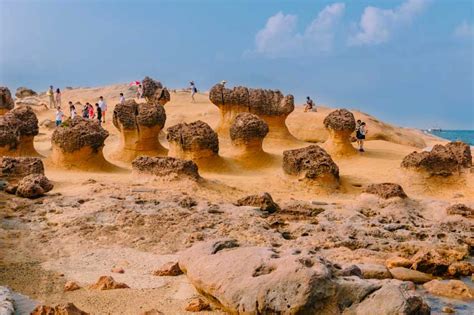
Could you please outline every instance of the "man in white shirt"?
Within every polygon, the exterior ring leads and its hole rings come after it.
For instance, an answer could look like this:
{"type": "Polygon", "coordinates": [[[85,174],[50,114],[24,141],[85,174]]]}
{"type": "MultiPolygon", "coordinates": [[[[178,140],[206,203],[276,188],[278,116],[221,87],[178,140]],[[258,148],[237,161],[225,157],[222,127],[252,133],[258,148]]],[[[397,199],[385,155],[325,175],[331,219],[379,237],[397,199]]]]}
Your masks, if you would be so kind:
{"type": "Polygon", "coordinates": [[[101,97],[100,95],[99,101],[98,103],[101,110],[102,116],[103,121],[101,122],[105,123],[105,116],[107,109],[107,105],[104,100],[102,95],[101,97]]]}
{"type": "Polygon", "coordinates": [[[124,104],[125,102],[125,98],[123,94],[124,93],[120,93],[120,104],[124,104]]]}

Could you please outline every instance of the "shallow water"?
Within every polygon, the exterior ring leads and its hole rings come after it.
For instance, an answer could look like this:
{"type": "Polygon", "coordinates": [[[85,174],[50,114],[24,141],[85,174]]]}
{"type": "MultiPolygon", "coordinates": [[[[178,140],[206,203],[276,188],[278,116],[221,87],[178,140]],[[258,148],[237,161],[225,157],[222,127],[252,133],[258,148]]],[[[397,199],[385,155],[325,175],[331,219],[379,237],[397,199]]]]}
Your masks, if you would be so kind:
{"type": "Polygon", "coordinates": [[[454,141],[459,140],[464,142],[472,146],[474,146],[474,130],[444,130],[440,131],[434,131],[428,132],[439,137],[449,140],[454,141]]]}
{"type": "Polygon", "coordinates": [[[30,314],[38,304],[38,302],[34,300],[33,300],[27,296],[20,294],[21,293],[12,292],[12,293],[14,300],[15,315],[17,315],[30,314]]]}

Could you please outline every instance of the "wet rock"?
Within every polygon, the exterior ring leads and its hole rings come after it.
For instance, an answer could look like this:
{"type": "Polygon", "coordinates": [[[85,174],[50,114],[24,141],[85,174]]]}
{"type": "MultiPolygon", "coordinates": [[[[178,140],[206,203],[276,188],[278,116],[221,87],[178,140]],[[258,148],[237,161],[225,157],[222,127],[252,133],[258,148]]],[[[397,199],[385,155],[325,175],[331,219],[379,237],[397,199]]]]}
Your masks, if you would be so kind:
{"type": "Polygon", "coordinates": [[[442,308],[442,312],[445,313],[455,313],[455,310],[453,308],[445,306],[445,307],[442,308]]]}
{"type": "Polygon", "coordinates": [[[79,309],[72,303],[68,303],[66,304],[61,304],[54,306],[38,305],[31,313],[31,315],[89,315],[89,313],[87,313],[79,309]]]}
{"type": "Polygon", "coordinates": [[[326,149],[330,154],[339,155],[350,155],[356,153],[356,149],[352,146],[351,141],[351,135],[354,131],[356,126],[356,122],[353,114],[349,111],[345,109],[339,109],[332,112],[325,118],[323,123],[325,127],[329,132],[329,136],[325,144],[326,149]]]}
{"type": "Polygon", "coordinates": [[[453,277],[468,276],[474,274],[474,265],[469,262],[465,261],[461,261],[459,262],[455,262],[451,264],[448,268],[448,275],[453,277]]]}
{"type": "Polygon", "coordinates": [[[458,280],[450,280],[445,282],[440,280],[433,280],[422,285],[427,291],[435,295],[444,296],[452,298],[461,299],[474,299],[474,289],[470,287],[462,281],[458,280]]]}
{"type": "Polygon", "coordinates": [[[13,296],[11,291],[8,287],[4,286],[0,286],[0,314],[5,315],[12,315],[15,313],[13,296]]]}
{"type": "Polygon", "coordinates": [[[397,197],[402,198],[407,198],[407,196],[403,189],[399,184],[389,183],[383,183],[379,184],[373,184],[369,185],[365,191],[365,193],[372,194],[376,195],[381,198],[386,199],[397,197]]]}
{"type": "Polygon", "coordinates": [[[18,186],[16,190],[16,195],[21,197],[28,198],[35,198],[43,196],[46,193],[52,190],[54,186],[48,179],[47,177],[41,174],[33,174],[27,176],[23,178],[18,182],[18,186]]]}
{"type": "Polygon", "coordinates": [[[460,215],[464,217],[470,218],[474,218],[474,209],[473,209],[469,207],[464,204],[456,204],[449,206],[446,210],[447,214],[450,215],[460,215]]]}
{"type": "Polygon", "coordinates": [[[326,300],[335,294],[335,285],[330,279],[330,271],[318,258],[304,254],[278,253],[272,248],[246,247],[235,247],[236,243],[231,240],[215,240],[210,242],[198,244],[183,252],[179,259],[180,268],[185,272],[188,278],[195,287],[222,307],[224,311],[233,313],[244,312],[251,314],[271,312],[276,313],[302,313],[317,310],[325,306],[326,300]]]}
{"type": "Polygon", "coordinates": [[[424,248],[420,249],[412,258],[412,269],[435,275],[445,275],[450,265],[455,262],[460,261],[469,254],[466,247],[459,247],[449,246],[451,247],[446,247],[424,248]]]}
{"type": "Polygon", "coordinates": [[[421,272],[414,270],[409,269],[402,267],[396,267],[389,270],[393,278],[404,281],[411,281],[418,284],[427,282],[433,279],[431,275],[421,272]]]}
{"type": "Polygon", "coordinates": [[[260,195],[251,195],[237,200],[236,205],[239,206],[252,206],[260,208],[261,210],[269,213],[273,213],[279,211],[280,211],[280,206],[274,202],[270,194],[268,193],[264,193],[260,195]]]}
{"type": "Polygon", "coordinates": [[[170,148],[169,155],[175,157],[187,159],[197,159],[209,157],[217,155],[219,150],[219,143],[217,135],[208,124],[199,120],[191,123],[182,123],[172,126],[167,129],[167,139],[170,144],[170,148]]]}
{"type": "Polygon", "coordinates": [[[472,160],[471,149],[469,145],[461,141],[455,141],[447,144],[446,147],[447,148],[453,153],[456,158],[457,161],[460,166],[466,168],[471,168],[472,166],[472,160]]]}
{"type": "MultiPolygon", "coordinates": [[[[380,289],[382,285],[378,283],[370,282],[360,279],[359,277],[353,276],[349,277],[348,276],[336,279],[335,281],[337,284],[337,290],[334,298],[337,302],[338,309],[341,313],[348,308],[359,303],[375,291],[380,289]]],[[[329,312],[329,314],[336,314],[336,312],[329,312]]]]}
{"type": "Polygon", "coordinates": [[[164,87],[161,82],[155,80],[147,76],[142,80],[143,96],[147,101],[147,102],[156,103],[163,105],[170,101],[170,94],[168,90],[164,87]]]}
{"type": "Polygon", "coordinates": [[[178,262],[169,262],[165,264],[157,270],[152,273],[156,276],[177,276],[183,274],[183,273],[180,268],[178,262]]]}
{"type": "Polygon", "coordinates": [[[357,264],[361,271],[363,279],[388,279],[392,278],[392,276],[388,269],[385,266],[377,264],[370,264],[366,263],[368,264],[357,264]]]}
{"type": "Polygon", "coordinates": [[[22,98],[32,96],[36,96],[37,94],[35,91],[26,87],[18,87],[16,90],[15,97],[18,98],[22,98]]]}
{"type": "Polygon", "coordinates": [[[14,108],[14,102],[9,89],[7,87],[1,86],[0,87],[0,115],[2,115],[8,111],[14,108]]]}
{"type": "Polygon", "coordinates": [[[179,178],[180,177],[185,177],[193,180],[197,180],[201,178],[198,171],[198,166],[194,162],[190,160],[186,160],[170,157],[138,157],[132,162],[132,166],[133,170],[139,173],[146,174],[163,177],[167,177],[170,176],[179,178]]]}
{"type": "Polygon", "coordinates": [[[11,180],[19,180],[26,176],[34,174],[44,174],[44,166],[42,161],[40,158],[32,157],[5,157],[0,158],[0,177],[6,178],[10,181],[11,180]]]}
{"type": "Polygon", "coordinates": [[[210,310],[210,306],[208,302],[207,302],[203,299],[199,297],[191,300],[186,307],[185,310],[189,312],[198,312],[206,310],[210,310]]]}
{"type": "Polygon", "coordinates": [[[339,169],[330,156],[324,149],[316,145],[312,145],[307,147],[299,149],[284,151],[283,154],[283,169],[287,174],[299,176],[301,178],[319,181],[324,184],[328,183],[333,185],[339,181],[339,169]]]}
{"type": "Polygon", "coordinates": [[[129,286],[124,283],[120,283],[115,281],[112,277],[108,276],[101,276],[96,283],[92,285],[89,287],[90,289],[105,290],[118,289],[129,288],[129,286]]]}
{"type": "Polygon", "coordinates": [[[76,282],[72,281],[68,281],[68,283],[67,281],[64,287],[64,291],[66,292],[70,291],[74,291],[80,289],[80,287],[76,282]]]}

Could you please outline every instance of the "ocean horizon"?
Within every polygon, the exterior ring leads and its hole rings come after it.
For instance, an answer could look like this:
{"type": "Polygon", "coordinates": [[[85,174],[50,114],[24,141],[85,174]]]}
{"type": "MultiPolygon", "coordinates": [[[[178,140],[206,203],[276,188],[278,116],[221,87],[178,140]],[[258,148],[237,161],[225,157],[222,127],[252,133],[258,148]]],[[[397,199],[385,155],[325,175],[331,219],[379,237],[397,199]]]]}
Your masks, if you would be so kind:
{"type": "Polygon", "coordinates": [[[452,141],[460,140],[472,146],[474,146],[474,130],[433,130],[427,132],[429,133],[439,137],[452,141]]]}

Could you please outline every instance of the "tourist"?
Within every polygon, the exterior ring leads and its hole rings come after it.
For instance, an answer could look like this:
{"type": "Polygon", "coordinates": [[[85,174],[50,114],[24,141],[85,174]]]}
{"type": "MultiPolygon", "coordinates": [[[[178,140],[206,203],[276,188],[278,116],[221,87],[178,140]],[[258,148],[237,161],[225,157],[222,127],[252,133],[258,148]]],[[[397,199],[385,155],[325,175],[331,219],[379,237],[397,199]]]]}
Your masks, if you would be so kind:
{"type": "Polygon", "coordinates": [[[359,147],[359,151],[361,152],[365,152],[364,147],[364,139],[365,141],[367,131],[365,122],[361,122],[359,127],[356,131],[356,135],[357,141],[359,147]]]}
{"type": "Polygon", "coordinates": [[[98,104],[101,110],[101,118],[103,119],[103,123],[105,123],[105,116],[107,109],[107,105],[105,101],[104,100],[103,96],[100,96],[99,98],[99,102],[98,104]]]}
{"type": "Polygon", "coordinates": [[[90,118],[89,117],[89,111],[87,103],[83,106],[82,111],[82,117],[86,119],[90,118]]]}
{"type": "Polygon", "coordinates": [[[194,104],[195,100],[194,96],[197,92],[197,89],[193,80],[192,82],[191,80],[190,84],[191,92],[192,101],[194,104]]]}
{"type": "Polygon", "coordinates": [[[96,108],[96,114],[98,115],[96,115],[99,125],[101,125],[102,120],[102,116],[103,114],[101,106],[100,107],[99,103],[97,103],[95,104],[96,108]]]}
{"type": "Polygon", "coordinates": [[[88,102],[87,103],[88,109],[88,113],[89,119],[91,119],[95,118],[95,115],[93,106],[88,102]]]}
{"type": "Polygon", "coordinates": [[[120,93],[120,104],[124,104],[125,102],[125,98],[123,93],[120,93]]]}
{"type": "Polygon", "coordinates": [[[55,102],[53,86],[51,85],[48,90],[47,93],[49,100],[49,108],[56,108],[56,106],[55,102]]]}
{"type": "Polygon", "coordinates": [[[304,112],[311,111],[317,112],[316,111],[316,107],[312,99],[308,96],[307,96],[306,100],[306,104],[304,110],[304,112]]]}
{"type": "Polygon", "coordinates": [[[63,118],[64,114],[62,110],[61,111],[61,107],[58,106],[57,108],[55,122],[56,120],[56,127],[61,125],[62,123],[63,118]]]}
{"type": "Polygon", "coordinates": [[[143,88],[141,84],[139,84],[138,87],[136,97],[139,99],[141,99],[143,94],[143,88]]]}
{"type": "Polygon", "coordinates": [[[55,96],[56,106],[60,107],[61,105],[61,92],[59,88],[57,88],[56,91],[55,96]]]}
{"type": "Polygon", "coordinates": [[[69,101],[69,107],[70,115],[71,119],[74,119],[76,115],[76,111],[75,107],[71,101],[69,101]]]}

